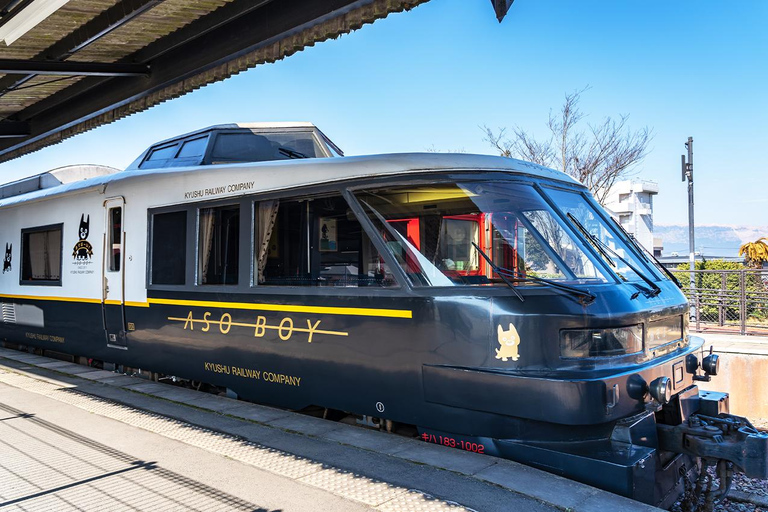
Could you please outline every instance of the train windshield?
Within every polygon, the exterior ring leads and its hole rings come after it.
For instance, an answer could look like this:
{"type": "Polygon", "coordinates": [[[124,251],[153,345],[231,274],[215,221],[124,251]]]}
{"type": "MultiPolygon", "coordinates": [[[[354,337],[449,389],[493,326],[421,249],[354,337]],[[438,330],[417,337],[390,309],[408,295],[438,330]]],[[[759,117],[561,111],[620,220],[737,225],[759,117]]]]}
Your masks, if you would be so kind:
{"type": "Polygon", "coordinates": [[[383,238],[386,244],[413,284],[421,286],[496,285],[507,286],[504,280],[486,261],[485,256],[516,285],[536,285],[532,278],[541,278],[574,284],[601,283],[609,280],[582,240],[574,238],[561,216],[556,214],[535,188],[525,184],[490,182],[468,182],[404,186],[358,191],[355,195],[383,238]]]}
{"type": "Polygon", "coordinates": [[[645,276],[658,281],[656,274],[652,273],[646,264],[646,260],[639,257],[618,234],[616,228],[603,218],[581,193],[577,192],[558,189],[546,188],[545,192],[559,208],[564,213],[578,226],[583,227],[595,240],[598,245],[606,249],[605,256],[614,271],[624,280],[636,282],[645,280],[638,275],[637,271],[644,272],[645,276]]]}

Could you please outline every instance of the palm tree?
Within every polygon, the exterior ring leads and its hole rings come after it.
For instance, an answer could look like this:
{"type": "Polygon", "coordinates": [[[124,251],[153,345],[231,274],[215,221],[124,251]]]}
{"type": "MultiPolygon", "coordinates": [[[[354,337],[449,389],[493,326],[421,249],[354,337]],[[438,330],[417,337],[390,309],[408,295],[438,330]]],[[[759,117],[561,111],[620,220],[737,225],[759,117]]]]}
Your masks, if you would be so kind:
{"type": "Polygon", "coordinates": [[[740,246],[739,252],[739,256],[744,255],[748,266],[756,268],[761,268],[764,262],[768,261],[768,238],[762,237],[754,242],[748,242],[740,246]]]}

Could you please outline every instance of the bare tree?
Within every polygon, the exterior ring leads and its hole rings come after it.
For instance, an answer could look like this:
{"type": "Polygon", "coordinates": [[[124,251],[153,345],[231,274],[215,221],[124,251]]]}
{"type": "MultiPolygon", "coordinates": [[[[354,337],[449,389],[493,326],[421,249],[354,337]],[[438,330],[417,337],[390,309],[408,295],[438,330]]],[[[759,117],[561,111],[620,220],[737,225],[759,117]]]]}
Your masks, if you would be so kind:
{"type": "Polygon", "coordinates": [[[588,88],[565,95],[565,102],[557,115],[550,111],[547,126],[551,134],[547,140],[539,140],[517,125],[511,138],[504,127],[495,132],[486,126],[482,127],[486,134],[484,139],[497,149],[502,156],[518,158],[563,171],[587,186],[601,204],[605,201],[613,185],[619,180],[631,175],[637,165],[647,154],[649,144],[653,136],[652,131],[646,127],[634,132],[627,127],[628,115],[621,115],[618,120],[607,117],[597,124],[588,124],[586,130],[579,130],[578,124],[586,117],[577,107],[581,96],[588,88]]]}

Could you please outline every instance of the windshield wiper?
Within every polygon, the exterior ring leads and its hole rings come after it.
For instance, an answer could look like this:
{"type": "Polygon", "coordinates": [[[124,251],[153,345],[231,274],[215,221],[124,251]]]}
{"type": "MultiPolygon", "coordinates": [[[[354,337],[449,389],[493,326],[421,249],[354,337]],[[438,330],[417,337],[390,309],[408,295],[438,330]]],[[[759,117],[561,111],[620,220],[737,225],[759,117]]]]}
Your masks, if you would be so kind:
{"type": "Polygon", "coordinates": [[[586,238],[591,242],[594,247],[600,254],[612,267],[616,268],[617,265],[606,251],[601,241],[589,232],[571,213],[567,213],[568,218],[570,219],[586,238]]]}
{"type": "Polygon", "coordinates": [[[596,296],[590,292],[568,285],[547,279],[534,276],[521,276],[516,272],[512,270],[504,268],[498,268],[497,272],[500,271],[500,275],[505,274],[513,278],[513,281],[529,282],[542,283],[547,285],[567,292],[579,297],[581,302],[585,305],[591,304],[596,298],[596,296]]]}
{"type": "Polygon", "coordinates": [[[627,232],[615,218],[611,217],[613,221],[620,230],[631,243],[648,257],[656,264],[657,268],[661,269],[665,274],[672,281],[681,289],[683,289],[682,285],[675,275],[658,260],[653,253],[649,251],[646,247],[639,243],[634,236],[627,232]]]}
{"type": "MultiPolygon", "coordinates": [[[[635,284],[647,297],[654,297],[660,294],[661,290],[656,283],[646,276],[628,261],[596,236],[590,233],[571,213],[567,213],[567,216],[583,235],[588,239],[601,255],[606,256],[606,251],[609,252],[628,267],[652,288],[648,289],[635,284]]],[[[616,267],[615,263],[609,257],[609,262],[611,262],[612,266],[616,267]]],[[[632,299],[637,298],[638,293],[632,295],[632,299]]]]}
{"type": "Polygon", "coordinates": [[[305,154],[286,147],[278,147],[278,151],[285,156],[293,159],[297,159],[310,158],[305,154]]]}
{"type": "Polygon", "coordinates": [[[521,302],[524,302],[525,300],[518,290],[515,287],[503,274],[499,272],[500,268],[495,265],[485,252],[481,250],[479,246],[474,242],[471,243],[476,249],[481,256],[486,260],[491,267],[496,272],[515,294],[521,302]]]}
{"type": "MultiPolygon", "coordinates": [[[[546,284],[554,288],[559,289],[580,297],[580,301],[585,305],[590,305],[596,298],[595,294],[567,285],[546,279],[533,276],[528,276],[522,277],[515,271],[498,266],[494,264],[484,251],[482,251],[476,243],[472,242],[472,244],[488,263],[497,274],[511,287],[513,286],[506,277],[510,277],[512,281],[527,282],[534,282],[546,284]]],[[[521,300],[523,300],[515,288],[511,288],[517,293],[521,300]]]]}

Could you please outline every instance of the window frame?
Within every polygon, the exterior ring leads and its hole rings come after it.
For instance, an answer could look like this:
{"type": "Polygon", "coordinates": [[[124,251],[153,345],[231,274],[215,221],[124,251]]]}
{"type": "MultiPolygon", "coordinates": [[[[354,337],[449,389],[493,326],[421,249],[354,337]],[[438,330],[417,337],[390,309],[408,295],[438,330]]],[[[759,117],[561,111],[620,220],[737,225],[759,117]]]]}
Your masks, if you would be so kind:
{"type": "MultiPolygon", "coordinates": [[[[147,231],[146,262],[146,280],[145,282],[147,290],[161,290],[165,289],[172,290],[185,289],[189,281],[189,260],[190,256],[189,252],[190,222],[188,205],[175,205],[171,206],[158,208],[148,208],[147,231]],[[170,213],[177,213],[182,212],[186,213],[185,255],[184,284],[176,284],[153,283],[152,279],[154,260],[153,261],[154,223],[154,216],[170,213]]],[[[194,230],[194,224],[191,229],[194,230]]]]}
{"type": "MultiPolygon", "coordinates": [[[[214,131],[211,135],[205,155],[204,154],[203,164],[214,165],[225,165],[249,163],[260,163],[261,161],[242,160],[229,158],[214,160],[214,150],[218,142],[219,138],[234,135],[239,135],[243,134],[250,135],[260,135],[257,132],[247,128],[238,128],[240,129],[224,130],[220,130],[214,131]]],[[[269,161],[279,161],[277,160],[266,160],[269,161]]]]}
{"type": "MultiPolygon", "coordinates": [[[[385,181],[370,179],[348,186],[347,191],[359,209],[356,214],[365,216],[367,223],[371,222],[364,208],[359,203],[355,194],[372,188],[405,187],[442,183],[451,184],[476,181],[487,182],[511,183],[530,186],[537,191],[543,201],[552,210],[551,215],[567,224],[558,211],[557,207],[543,191],[542,187],[560,188],[566,190],[584,193],[580,188],[571,189],[566,185],[546,177],[534,177],[511,172],[496,176],[496,172],[482,169],[439,172],[434,170],[431,177],[426,170],[424,174],[397,176],[385,181]]],[[[399,275],[399,279],[406,283],[410,289],[418,293],[430,296],[447,295],[455,294],[459,290],[485,290],[482,295],[489,296],[494,295],[496,290],[505,290],[507,287],[483,287],[470,285],[462,286],[445,286],[435,285],[423,286],[413,282],[397,261],[397,268],[392,268],[392,272],[399,275]]],[[[589,284],[594,287],[616,284],[620,282],[618,277],[610,271],[605,261],[591,250],[581,239],[580,235],[574,232],[570,226],[564,225],[563,230],[584,253],[594,256],[589,261],[597,268],[604,269],[601,274],[606,278],[606,282],[589,284]]],[[[531,287],[519,287],[518,290],[534,295],[547,288],[531,287]]],[[[527,222],[527,227],[545,247],[549,245],[534,228],[527,222]]],[[[561,266],[568,267],[558,256],[553,259],[561,266]]],[[[390,255],[388,247],[385,254],[390,255]]],[[[553,253],[550,248],[549,253],[553,253]]]]}
{"type": "Polygon", "coordinates": [[[248,282],[249,272],[243,272],[243,263],[249,266],[245,254],[249,254],[251,250],[248,246],[244,247],[244,241],[252,240],[248,230],[252,229],[253,220],[252,215],[244,216],[244,209],[251,203],[253,195],[243,197],[233,197],[210,201],[202,201],[183,203],[147,209],[146,267],[145,282],[147,291],[179,291],[192,292],[197,294],[211,292],[238,293],[247,291],[250,287],[248,282]],[[238,206],[240,210],[240,225],[239,229],[240,245],[238,256],[238,284],[198,284],[198,242],[199,210],[205,208],[215,208],[228,205],[233,206],[238,206]],[[157,214],[179,212],[186,211],[185,278],[185,284],[158,284],[152,283],[152,260],[153,256],[152,245],[154,235],[153,216],[157,214]]]}
{"type": "MultiPolygon", "coordinates": [[[[348,181],[316,184],[287,189],[266,191],[235,197],[189,202],[148,209],[147,227],[148,241],[146,256],[148,261],[146,279],[148,291],[166,291],[201,296],[220,293],[232,296],[247,294],[257,294],[261,296],[318,297],[429,297],[452,296],[469,291],[466,287],[425,287],[413,286],[399,264],[389,250],[353,193],[370,188],[390,187],[474,180],[513,182],[538,187],[543,185],[582,192],[582,188],[558,182],[551,179],[513,173],[500,173],[483,169],[439,170],[352,179],[348,181]],[[327,287],[276,285],[260,286],[255,271],[256,231],[255,204],[261,201],[276,199],[283,201],[314,198],[336,194],[344,198],[380,256],[388,266],[397,284],[390,287],[327,287]],[[197,209],[240,203],[240,225],[241,235],[238,285],[197,285],[197,209]],[[186,268],[184,285],[167,285],[151,284],[151,226],[152,214],[187,210],[186,268]]],[[[472,287],[473,294],[484,297],[508,296],[509,290],[505,287],[472,287]]],[[[524,295],[548,295],[552,292],[543,286],[520,289],[524,295]]],[[[614,273],[609,272],[610,279],[606,282],[592,287],[608,287],[616,285],[614,273]]],[[[597,262],[605,267],[601,257],[597,262]]]]}
{"type": "MultiPolygon", "coordinates": [[[[407,280],[404,273],[402,276],[394,266],[400,267],[385,248],[384,239],[380,240],[378,234],[354,198],[350,193],[347,185],[339,183],[309,187],[305,189],[280,191],[257,195],[249,196],[251,225],[250,257],[249,261],[250,275],[250,291],[258,289],[260,293],[270,290],[281,291],[290,290],[322,295],[323,291],[344,294],[338,290],[344,290],[348,292],[355,290],[375,290],[385,293],[392,290],[402,290],[407,280]],[[257,240],[258,242],[257,206],[261,201],[277,200],[281,203],[291,201],[301,202],[318,200],[330,196],[336,196],[343,200],[354,214],[363,232],[368,238],[374,248],[387,266],[394,279],[395,284],[391,286],[339,286],[301,286],[286,284],[258,284],[257,240]]],[[[302,232],[302,236],[311,237],[313,226],[306,224],[302,232]]],[[[314,216],[315,221],[320,217],[314,216]]]]}
{"type": "Polygon", "coordinates": [[[107,214],[108,230],[106,234],[106,249],[109,255],[108,262],[104,270],[111,273],[120,272],[123,266],[123,256],[124,252],[123,241],[124,226],[123,222],[124,210],[124,205],[112,206],[107,208],[107,214]],[[114,235],[113,214],[115,210],[119,210],[120,214],[120,228],[117,234],[120,237],[117,241],[118,249],[118,259],[114,260],[114,249],[115,244],[114,235]]]}
{"type": "Polygon", "coordinates": [[[222,293],[234,295],[247,294],[257,294],[267,296],[289,295],[324,296],[402,296],[408,289],[406,277],[400,273],[399,266],[388,253],[383,240],[378,240],[378,235],[348,191],[346,183],[327,183],[286,190],[271,191],[215,200],[180,203],[147,209],[146,267],[145,284],[148,292],[179,292],[194,294],[222,293]],[[379,254],[388,266],[397,284],[389,287],[302,287],[283,285],[260,286],[257,282],[255,259],[256,230],[255,205],[261,201],[274,199],[287,200],[318,197],[332,194],[339,195],[345,200],[360,222],[362,228],[379,254]],[[241,234],[238,285],[197,285],[197,248],[198,240],[197,213],[200,208],[210,208],[226,205],[240,204],[240,226],[241,234]],[[187,221],[185,285],[155,284],[151,283],[152,261],[153,214],[187,211],[187,221]]]}
{"type": "MultiPolygon", "coordinates": [[[[323,154],[321,157],[310,156],[309,158],[324,158],[335,157],[330,149],[330,145],[323,140],[318,136],[316,128],[300,127],[288,127],[280,129],[244,128],[220,130],[215,130],[210,133],[210,138],[208,142],[208,147],[200,165],[226,165],[248,163],[259,163],[263,161],[256,161],[232,159],[228,158],[214,161],[214,154],[213,152],[219,137],[237,134],[267,135],[276,134],[305,133],[309,133],[310,137],[323,154]]],[[[276,162],[284,160],[267,160],[270,162],[276,162]]]]}
{"type": "Polygon", "coordinates": [[[58,223],[21,229],[20,239],[20,247],[19,283],[20,286],[62,286],[63,259],[64,223],[58,223]],[[26,246],[25,241],[25,235],[32,233],[53,231],[58,230],[60,234],[59,253],[59,280],[49,279],[34,280],[32,279],[23,279],[24,274],[25,250],[26,246]]]}
{"type": "Polygon", "coordinates": [[[160,144],[149,149],[142,161],[138,166],[138,170],[148,170],[159,169],[167,167],[167,162],[172,161],[178,153],[181,147],[183,141],[176,140],[171,142],[160,144]],[[159,158],[155,160],[152,160],[152,156],[158,152],[167,149],[173,149],[176,148],[171,157],[165,158],[159,158]],[[146,165],[151,162],[159,165],[146,165]]]}
{"type": "MultiPolygon", "coordinates": [[[[218,290],[227,291],[241,286],[243,278],[242,265],[242,243],[244,242],[243,229],[243,209],[244,203],[241,198],[233,198],[228,201],[226,200],[216,201],[215,203],[197,204],[194,211],[194,244],[195,248],[194,255],[194,284],[197,289],[204,290],[218,290]],[[201,282],[202,277],[200,269],[200,259],[201,254],[200,239],[200,212],[204,209],[209,209],[213,210],[228,207],[237,208],[239,217],[238,222],[238,250],[237,261],[238,265],[237,274],[237,282],[233,284],[226,284],[222,283],[210,284],[201,282]]],[[[249,241],[251,237],[246,237],[249,241]]]]}
{"type": "MultiPolygon", "coordinates": [[[[575,232],[575,229],[560,210],[555,208],[557,204],[555,200],[546,190],[553,190],[579,194],[590,206],[597,216],[608,228],[610,233],[624,244],[640,265],[640,269],[645,271],[646,276],[650,275],[651,280],[658,283],[664,281],[668,278],[660,271],[647,255],[641,252],[634,241],[628,239],[622,231],[618,228],[602,206],[585,190],[566,187],[559,184],[541,183],[538,187],[545,198],[569,226],[570,230],[575,232]]],[[[622,282],[616,271],[610,266],[591,244],[585,244],[591,253],[598,256],[600,262],[618,282],[622,282]]],[[[641,279],[637,282],[643,283],[641,279]]]]}
{"type": "Polygon", "coordinates": [[[179,148],[174,157],[174,159],[183,160],[202,160],[206,153],[208,148],[208,140],[211,135],[207,133],[205,134],[185,139],[180,142],[179,148]],[[203,145],[203,150],[201,153],[187,156],[182,156],[182,153],[187,145],[196,142],[201,140],[203,145]]]}
{"type": "Polygon", "coordinates": [[[178,148],[173,157],[167,160],[164,168],[201,166],[204,161],[211,148],[210,149],[211,132],[207,132],[203,134],[199,134],[182,139],[179,139],[178,148]],[[186,144],[190,142],[198,141],[199,140],[204,140],[204,149],[201,155],[187,156],[182,157],[181,154],[186,144]]]}

